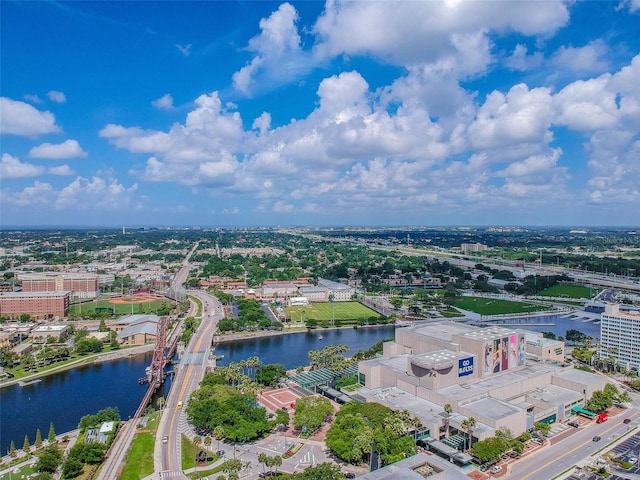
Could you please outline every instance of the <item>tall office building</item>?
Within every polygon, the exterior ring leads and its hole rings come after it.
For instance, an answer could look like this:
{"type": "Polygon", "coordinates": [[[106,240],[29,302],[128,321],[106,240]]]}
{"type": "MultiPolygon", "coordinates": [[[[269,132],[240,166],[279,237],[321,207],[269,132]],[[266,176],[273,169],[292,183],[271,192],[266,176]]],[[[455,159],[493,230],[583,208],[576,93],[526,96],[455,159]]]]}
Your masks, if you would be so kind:
{"type": "Polygon", "coordinates": [[[640,371],[640,312],[636,311],[622,311],[619,305],[606,305],[604,313],[601,314],[601,342],[600,357],[604,359],[612,357],[617,363],[626,368],[633,368],[640,371]]]}

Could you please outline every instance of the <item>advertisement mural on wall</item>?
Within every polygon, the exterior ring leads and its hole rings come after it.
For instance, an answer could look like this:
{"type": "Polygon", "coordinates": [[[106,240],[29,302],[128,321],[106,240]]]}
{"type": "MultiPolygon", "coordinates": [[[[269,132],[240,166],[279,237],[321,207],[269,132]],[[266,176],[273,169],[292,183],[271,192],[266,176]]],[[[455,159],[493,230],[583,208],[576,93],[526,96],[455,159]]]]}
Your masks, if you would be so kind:
{"type": "Polygon", "coordinates": [[[505,371],[509,369],[508,357],[509,351],[509,338],[507,337],[502,338],[500,343],[501,349],[501,371],[505,371]]]}
{"type": "Polygon", "coordinates": [[[469,357],[464,359],[459,359],[459,365],[458,376],[460,377],[470,375],[474,373],[474,364],[473,357],[469,357]]]}
{"type": "Polygon", "coordinates": [[[512,335],[509,337],[508,352],[508,366],[510,369],[518,366],[518,339],[517,335],[512,335]]]}
{"type": "Polygon", "coordinates": [[[485,342],[484,349],[484,373],[487,374],[493,373],[494,364],[493,355],[493,342],[487,341],[489,342],[485,342]]]}
{"type": "Polygon", "coordinates": [[[503,372],[516,367],[524,365],[526,356],[525,349],[525,335],[522,333],[500,338],[486,341],[484,345],[484,375],[503,372]]]}
{"type": "Polygon", "coordinates": [[[526,356],[525,343],[525,335],[521,333],[521,334],[518,335],[518,365],[520,366],[524,365],[526,356]]]}

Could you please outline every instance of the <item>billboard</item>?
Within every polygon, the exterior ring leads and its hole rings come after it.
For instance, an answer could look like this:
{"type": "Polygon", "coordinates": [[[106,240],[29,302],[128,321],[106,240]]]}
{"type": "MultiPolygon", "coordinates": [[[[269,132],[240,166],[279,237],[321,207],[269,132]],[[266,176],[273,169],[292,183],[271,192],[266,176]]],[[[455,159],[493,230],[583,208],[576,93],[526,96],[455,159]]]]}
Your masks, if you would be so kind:
{"type": "Polygon", "coordinates": [[[469,357],[464,359],[459,359],[459,363],[458,376],[460,377],[470,375],[474,373],[474,361],[473,357],[469,357]]]}
{"type": "Polygon", "coordinates": [[[503,372],[515,367],[524,365],[526,356],[525,349],[525,337],[523,333],[518,334],[486,341],[484,345],[484,375],[503,372]]]}

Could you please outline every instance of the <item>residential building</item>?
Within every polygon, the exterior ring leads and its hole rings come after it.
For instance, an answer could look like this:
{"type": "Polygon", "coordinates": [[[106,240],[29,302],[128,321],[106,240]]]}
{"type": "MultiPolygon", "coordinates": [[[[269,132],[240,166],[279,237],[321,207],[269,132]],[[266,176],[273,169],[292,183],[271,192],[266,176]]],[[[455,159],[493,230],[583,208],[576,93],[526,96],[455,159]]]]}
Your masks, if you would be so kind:
{"type": "Polygon", "coordinates": [[[477,252],[486,251],[490,248],[486,245],[478,243],[462,243],[460,247],[460,250],[465,253],[472,252],[477,252]]]}
{"type": "Polygon", "coordinates": [[[332,299],[337,302],[342,301],[351,301],[353,296],[355,293],[355,289],[347,285],[329,280],[325,279],[318,279],[318,286],[325,287],[327,290],[327,299],[332,299]]]}
{"type": "Polygon", "coordinates": [[[601,320],[600,357],[603,359],[613,358],[617,363],[626,368],[640,371],[640,311],[622,310],[618,304],[606,304],[604,313],[601,314],[601,320]]]}
{"type": "Polygon", "coordinates": [[[99,289],[99,276],[95,274],[83,273],[69,273],[44,272],[40,273],[23,273],[18,275],[18,279],[22,284],[22,292],[43,292],[70,291],[73,298],[84,298],[82,299],[94,298],[98,295],[99,289]]]}
{"type": "Polygon", "coordinates": [[[64,317],[68,314],[70,303],[71,292],[67,291],[54,291],[50,292],[0,292],[0,316],[11,318],[18,318],[23,314],[28,314],[34,319],[38,320],[64,317]]]}

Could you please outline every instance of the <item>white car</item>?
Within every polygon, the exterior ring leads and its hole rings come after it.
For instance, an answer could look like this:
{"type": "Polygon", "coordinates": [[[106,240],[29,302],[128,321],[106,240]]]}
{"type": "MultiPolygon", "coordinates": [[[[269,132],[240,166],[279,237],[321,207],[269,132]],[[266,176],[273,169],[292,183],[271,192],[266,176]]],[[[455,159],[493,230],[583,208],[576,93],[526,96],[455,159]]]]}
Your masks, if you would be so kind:
{"type": "Polygon", "coordinates": [[[495,466],[491,468],[490,473],[494,474],[498,473],[502,471],[502,466],[498,465],[495,465],[495,466]]]}

